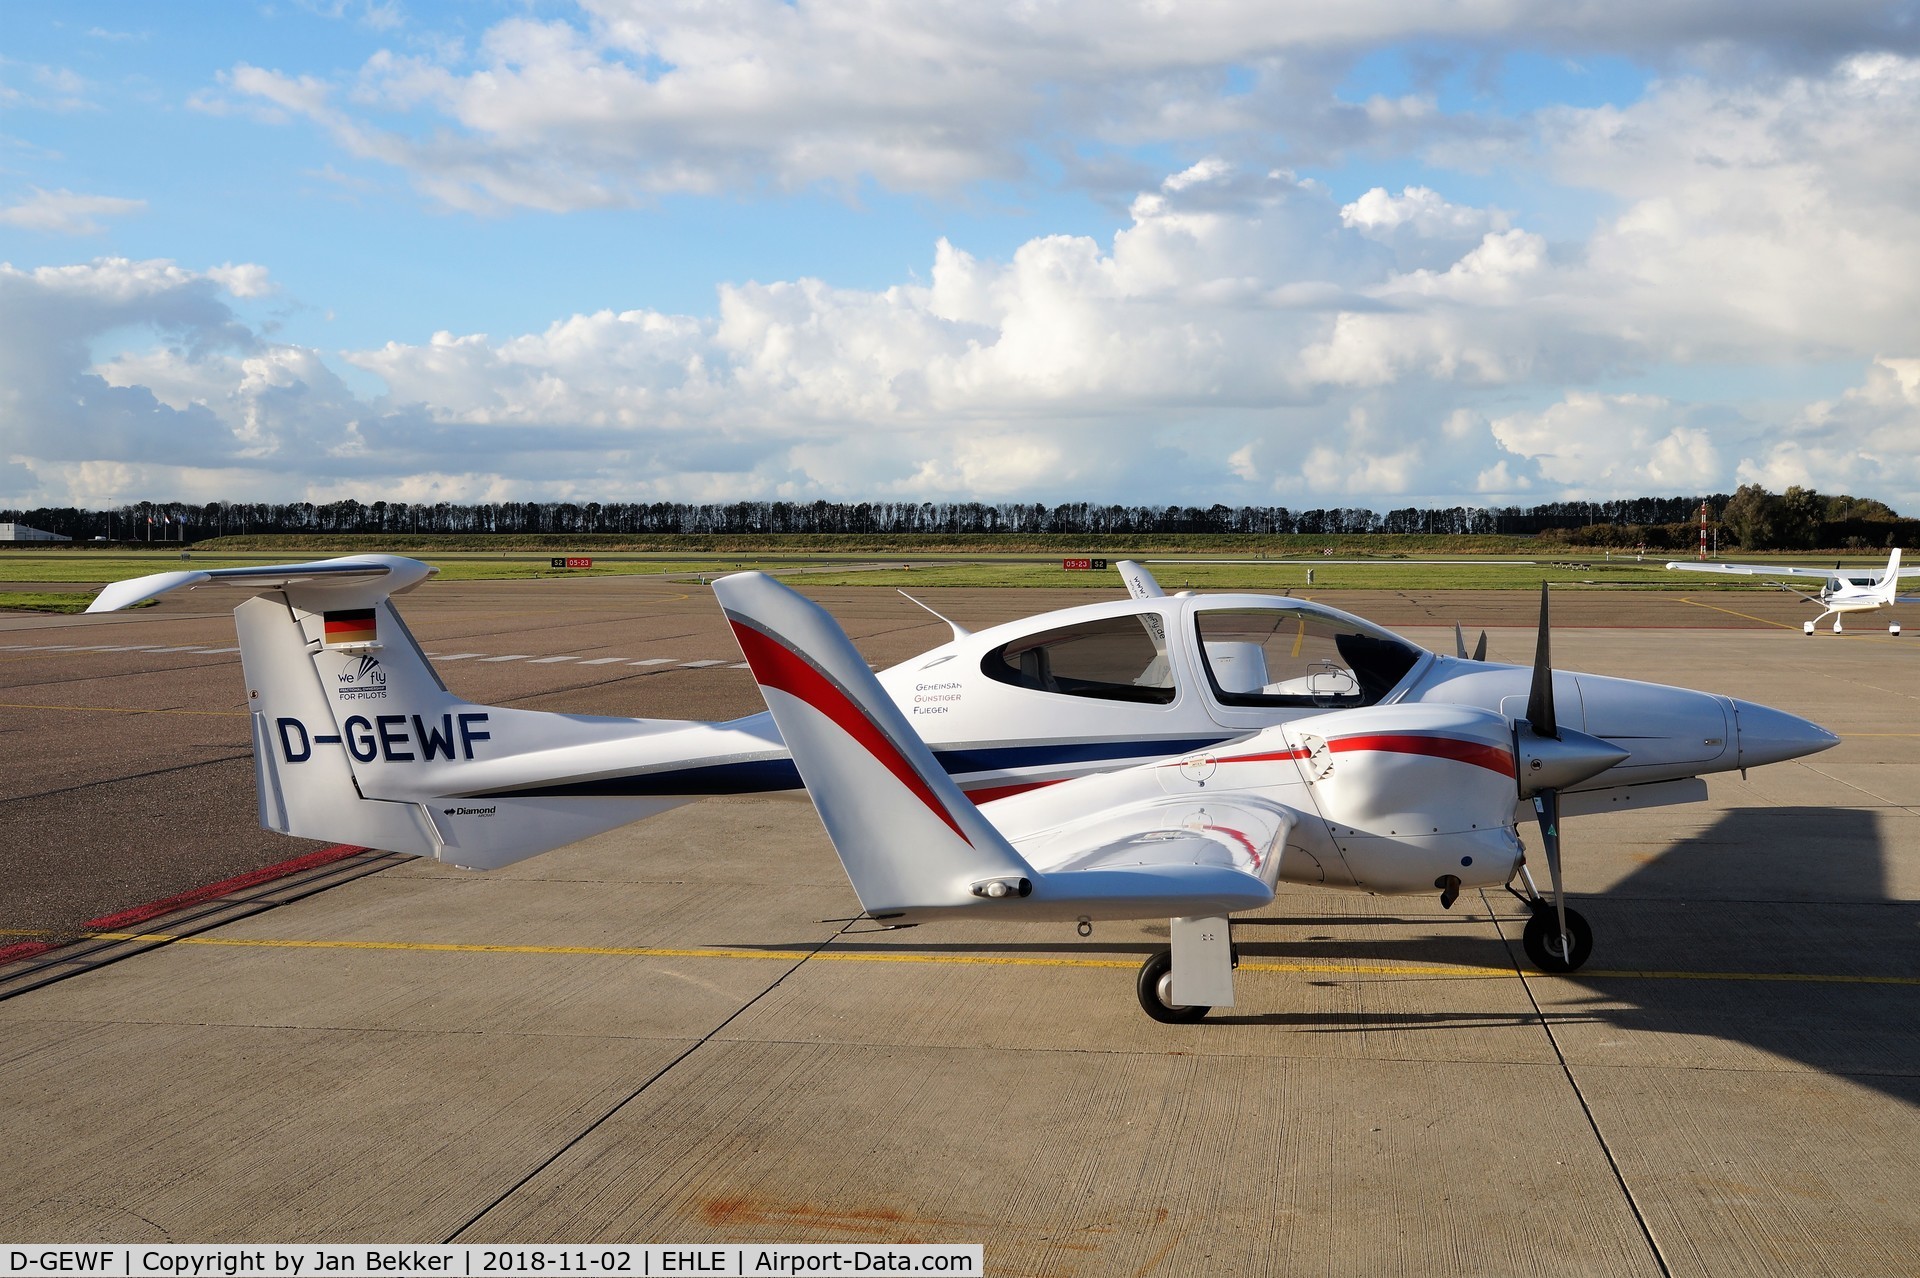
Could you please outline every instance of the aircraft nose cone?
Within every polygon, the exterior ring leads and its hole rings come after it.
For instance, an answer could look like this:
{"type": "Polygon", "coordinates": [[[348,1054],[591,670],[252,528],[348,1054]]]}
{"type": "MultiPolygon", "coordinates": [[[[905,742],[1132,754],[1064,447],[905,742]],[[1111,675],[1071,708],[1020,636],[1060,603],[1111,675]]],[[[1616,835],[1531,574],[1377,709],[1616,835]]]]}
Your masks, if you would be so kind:
{"type": "Polygon", "coordinates": [[[1839,738],[1824,728],[1807,720],[1760,704],[1732,699],[1737,734],[1739,765],[1744,768],[1806,756],[1830,748],[1839,743],[1839,738]]]}

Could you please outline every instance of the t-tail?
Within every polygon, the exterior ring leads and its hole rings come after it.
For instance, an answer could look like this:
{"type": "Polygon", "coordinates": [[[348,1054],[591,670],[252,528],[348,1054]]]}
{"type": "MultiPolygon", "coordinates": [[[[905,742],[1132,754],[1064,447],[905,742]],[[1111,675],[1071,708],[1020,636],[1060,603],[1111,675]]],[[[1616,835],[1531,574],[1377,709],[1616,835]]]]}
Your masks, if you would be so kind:
{"type": "Polygon", "coordinates": [[[389,600],[424,583],[436,570],[421,562],[396,556],[363,555],[313,563],[166,573],[109,585],[88,611],[114,611],[184,586],[230,585],[256,592],[235,609],[251,721],[260,821],[264,827],[294,836],[427,856],[472,869],[500,866],[644,818],[726,787],[715,774],[758,769],[756,789],[781,788],[767,770],[792,772],[784,749],[765,714],[727,724],[583,716],[480,705],[448,691],[389,600]]]}

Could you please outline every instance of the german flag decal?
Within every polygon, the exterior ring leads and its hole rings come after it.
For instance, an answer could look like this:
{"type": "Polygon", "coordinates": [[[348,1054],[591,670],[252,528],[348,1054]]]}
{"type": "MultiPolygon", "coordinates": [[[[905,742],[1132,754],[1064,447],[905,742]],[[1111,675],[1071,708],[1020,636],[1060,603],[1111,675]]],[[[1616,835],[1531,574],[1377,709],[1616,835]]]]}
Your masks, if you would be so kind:
{"type": "Polygon", "coordinates": [[[371,608],[324,612],[324,644],[328,647],[372,644],[377,642],[375,611],[371,608]]]}

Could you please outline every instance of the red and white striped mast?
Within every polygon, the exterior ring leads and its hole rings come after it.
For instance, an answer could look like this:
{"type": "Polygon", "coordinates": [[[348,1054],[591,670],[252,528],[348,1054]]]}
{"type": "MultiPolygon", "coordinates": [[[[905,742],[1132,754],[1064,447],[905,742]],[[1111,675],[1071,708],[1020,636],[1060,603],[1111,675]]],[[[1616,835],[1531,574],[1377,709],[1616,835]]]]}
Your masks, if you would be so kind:
{"type": "Polygon", "coordinates": [[[1708,559],[1708,510],[1707,503],[1703,500],[1700,510],[1700,534],[1699,559],[1703,562],[1708,559]]]}

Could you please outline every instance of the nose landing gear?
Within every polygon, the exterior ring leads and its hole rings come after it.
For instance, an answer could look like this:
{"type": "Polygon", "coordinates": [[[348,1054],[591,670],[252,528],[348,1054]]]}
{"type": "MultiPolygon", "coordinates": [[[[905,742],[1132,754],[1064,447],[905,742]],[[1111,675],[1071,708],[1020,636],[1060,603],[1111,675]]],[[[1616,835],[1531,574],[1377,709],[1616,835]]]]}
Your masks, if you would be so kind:
{"type": "Polygon", "coordinates": [[[1554,906],[1539,891],[1523,861],[1515,873],[1525,889],[1524,893],[1507,884],[1507,890],[1523,902],[1531,912],[1522,934],[1522,948],[1535,967],[1544,972],[1562,974],[1576,971],[1586,963],[1592,953],[1593,937],[1591,927],[1581,914],[1570,908],[1565,910],[1566,937],[1559,936],[1559,918],[1554,906]]]}
{"type": "Polygon", "coordinates": [[[1591,929],[1582,915],[1571,909],[1566,911],[1567,936],[1558,935],[1558,922],[1554,909],[1542,906],[1535,909],[1525,926],[1522,937],[1523,949],[1534,965],[1543,971],[1558,974],[1570,973],[1579,969],[1591,955],[1593,940],[1591,929]]]}

